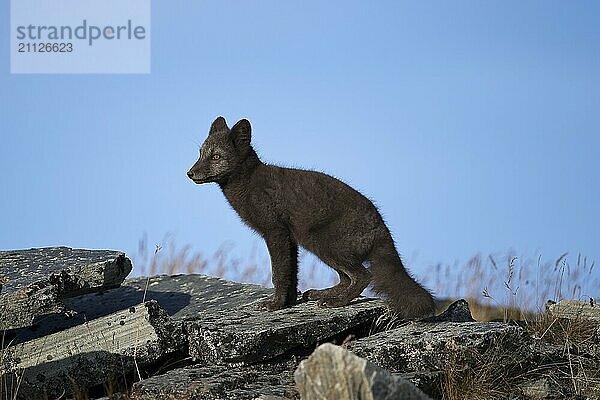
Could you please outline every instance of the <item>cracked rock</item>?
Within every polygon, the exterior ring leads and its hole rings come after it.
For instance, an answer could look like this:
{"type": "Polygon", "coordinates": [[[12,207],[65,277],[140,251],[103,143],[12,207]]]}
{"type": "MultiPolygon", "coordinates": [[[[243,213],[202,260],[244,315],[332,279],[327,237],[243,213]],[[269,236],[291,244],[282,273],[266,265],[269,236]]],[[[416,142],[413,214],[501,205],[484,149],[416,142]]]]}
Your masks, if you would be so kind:
{"type": "Polygon", "coordinates": [[[3,372],[22,379],[19,390],[19,397],[26,399],[58,396],[64,391],[70,392],[75,387],[84,389],[102,383],[133,371],[134,364],[140,367],[154,363],[162,357],[176,351],[184,346],[183,334],[166,313],[155,301],[149,301],[53,334],[15,345],[3,350],[3,372]]]}
{"type": "Polygon", "coordinates": [[[63,299],[119,286],[132,269],[131,263],[124,253],[106,250],[82,250],[63,247],[8,251],[0,251],[0,280],[2,287],[0,294],[0,329],[4,330],[30,326],[36,318],[46,314],[66,311],[63,299]]]}
{"type": "Polygon", "coordinates": [[[189,341],[190,355],[201,362],[221,363],[226,362],[257,362],[275,357],[297,347],[307,347],[348,330],[361,328],[366,329],[386,310],[386,304],[380,300],[358,298],[347,306],[333,309],[320,307],[314,302],[302,303],[290,308],[269,312],[255,310],[254,305],[225,312],[205,312],[198,315],[196,319],[186,323],[189,341]]]}
{"type": "Polygon", "coordinates": [[[465,322],[461,323],[453,322],[430,323],[426,322],[410,322],[398,328],[383,332],[349,343],[348,349],[381,367],[399,373],[443,370],[447,364],[449,355],[458,355],[467,358],[463,362],[469,363],[469,357],[473,355],[473,363],[478,362],[477,357],[490,349],[502,348],[507,352],[512,349],[516,351],[524,352],[529,349],[530,338],[520,327],[499,322],[465,322]]]}
{"type": "Polygon", "coordinates": [[[293,380],[293,372],[296,365],[293,361],[289,363],[268,363],[259,365],[241,366],[233,366],[199,365],[176,369],[164,373],[133,384],[131,400],[153,400],[157,399],[174,400],[190,400],[194,399],[219,400],[282,399],[299,399],[293,380]]]}

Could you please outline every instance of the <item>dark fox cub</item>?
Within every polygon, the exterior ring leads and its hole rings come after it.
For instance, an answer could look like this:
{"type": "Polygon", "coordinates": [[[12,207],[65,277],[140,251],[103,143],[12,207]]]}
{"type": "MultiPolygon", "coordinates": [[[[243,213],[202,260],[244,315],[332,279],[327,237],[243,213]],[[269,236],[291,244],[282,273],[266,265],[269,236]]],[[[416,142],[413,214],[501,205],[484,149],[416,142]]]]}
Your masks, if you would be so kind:
{"type": "Polygon", "coordinates": [[[318,300],[321,306],[336,307],[347,305],[372,282],[374,290],[387,298],[393,311],[408,319],[430,316],[434,313],[434,302],[430,293],[416,282],[404,268],[389,231],[374,204],[360,193],[337,179],[320,172],[279,167],[262,163],[251,145],[251,127],[248,120],[242,119],[229,129],[223,116],[213,122],[208,136],[201,148],[200,157],[186,175],[197,184],[216,182],[233,208],[246,223],[265,239],[271,259],[274,296],[259,304],[262,309],[275,310],[294,305],[297,300],[297,261],[299,245],[316,255],[339,274],[339,283],[334,287],[322,290],[309,290],[303,295],[310,300],[318,300]]]}

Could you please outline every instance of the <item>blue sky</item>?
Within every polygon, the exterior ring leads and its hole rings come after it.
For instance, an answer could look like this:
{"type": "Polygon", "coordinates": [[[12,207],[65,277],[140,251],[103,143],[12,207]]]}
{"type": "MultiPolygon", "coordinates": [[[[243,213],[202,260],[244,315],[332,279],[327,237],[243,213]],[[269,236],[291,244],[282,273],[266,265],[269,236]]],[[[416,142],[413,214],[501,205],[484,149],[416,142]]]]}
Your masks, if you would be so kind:
{"type": "MultiPolygon", "coordinates": [[[[10,75],[9,40],[0,41],[0,188],[0,249],[58,245],[92,248],[115,248],[135,255],[139,240],[145,233],[151,243],[160,243],[168,232],[180,244],[210,254],[226,241],[235,243],[235,252],[244,258],[255,246],[263,256],[267,252],[259,238],[241,224],[215,185],[196,186],[185,177],[214,117],[223,114],[231,125],[241,117],[252,120],[254,145],[264,161],[325,171],[349,183],[375,201],[388,222],[399,247],[418,277],[433,263],[463,261],[475,254],[507,251],[555,258],[565,252],[600,259],[598,156],[600,149],[600,3],[592,1],[563,2],[543,1],[482,2],[314,1],[292,2],[270,1],[154,1],[152,11],[152,73],[148,75],[10,75]]],[[[9,4],[0,5],[0,31],[6,39],[9,34],[9,4]]]]}

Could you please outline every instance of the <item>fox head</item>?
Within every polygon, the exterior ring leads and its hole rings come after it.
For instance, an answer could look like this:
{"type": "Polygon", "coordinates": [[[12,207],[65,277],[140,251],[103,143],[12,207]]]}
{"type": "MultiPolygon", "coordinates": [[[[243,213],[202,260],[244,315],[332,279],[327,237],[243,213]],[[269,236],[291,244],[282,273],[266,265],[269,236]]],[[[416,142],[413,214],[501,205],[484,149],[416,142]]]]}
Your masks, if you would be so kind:
{"type": "Polygon", "coordinates": [[[224,180],[241,165],[248,155],[251,149],[251,126],[249,121],[245,119],[240,120],[229,130],[224,117],[218,117],[212,124],[207,138],[201,146],[199,158],[187,173],[188,177],[198,184],[213,182],[219,182],[224,180]]]}

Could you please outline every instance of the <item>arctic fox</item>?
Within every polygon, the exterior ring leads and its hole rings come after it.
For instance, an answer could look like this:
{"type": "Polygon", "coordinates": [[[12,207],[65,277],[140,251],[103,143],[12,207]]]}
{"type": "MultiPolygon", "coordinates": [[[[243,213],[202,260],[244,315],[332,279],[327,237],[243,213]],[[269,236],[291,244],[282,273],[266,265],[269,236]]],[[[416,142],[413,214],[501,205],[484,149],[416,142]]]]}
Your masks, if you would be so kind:
{"type": "Polygon", "coordinates": [[[309,290],[303,294],[306,299],[318,301],[321,307],[338,307],[347,305],[372,282],[374,290],[386,297],[392,310],[402,317],[408,319],[427,317],[434,314],[434,301],[430,293],[412,278],[406,270],[396,249],[392,237],[379,212],[370,200],[346,184],[324,173],[299,169],[286,168],[262,163],[251,145],[251,126],[249,120],[241,119],[230,129],[223,117],[218,117],[212,124],[208,135],[201,148],[199,158],[186,175],[197,184],[216,182],[233,208],[245,223],[261,235],[266,242],[271,260],[274,295],[260,304],[260,309],[277,310],[297,304],[298,245],[303,247],[317,256],[339,274],[339,283],[331,288],[320,290],[309,290]]]}

